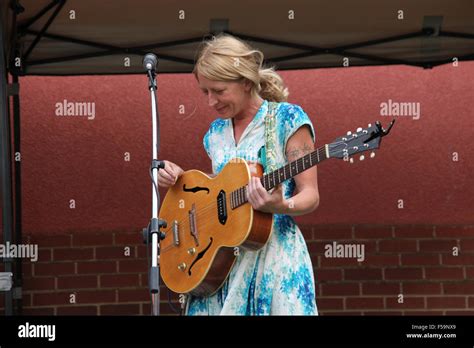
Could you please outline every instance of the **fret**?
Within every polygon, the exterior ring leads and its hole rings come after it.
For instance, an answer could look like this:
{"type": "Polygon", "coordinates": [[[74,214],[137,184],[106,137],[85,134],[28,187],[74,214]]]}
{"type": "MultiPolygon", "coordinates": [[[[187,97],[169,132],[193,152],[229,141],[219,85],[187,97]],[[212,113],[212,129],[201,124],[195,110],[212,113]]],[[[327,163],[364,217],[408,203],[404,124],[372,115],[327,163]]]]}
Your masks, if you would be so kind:
{"type": "MultiPolygon", "coordinates": [[[[326,158],[324,152],[319,153],[324,148],[320,148],[292,162],[288,163],[284,166],[278,169],[266,174],[260,179],[262,184],[267,191],[281,183],[313,166],[326,158]]],[[[230,204],[233,210],[246,202],[248,202],[247,196],[248,188],[248,184],[232,192],[230,196],[230,204]]]]}

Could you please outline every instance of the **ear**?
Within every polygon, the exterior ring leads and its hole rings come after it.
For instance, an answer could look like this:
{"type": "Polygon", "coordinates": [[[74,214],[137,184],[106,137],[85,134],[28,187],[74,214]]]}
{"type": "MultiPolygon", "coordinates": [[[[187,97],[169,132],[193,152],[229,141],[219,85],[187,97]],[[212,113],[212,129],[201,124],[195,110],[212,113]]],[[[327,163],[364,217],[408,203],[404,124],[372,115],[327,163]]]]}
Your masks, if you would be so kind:
{"type": "Polygon", "coordinates": [[[250,80],[246,79],[244,79],[244,88],[245,92],[250,92],[250,91],[252,87],[252,82],[250,80]]]}

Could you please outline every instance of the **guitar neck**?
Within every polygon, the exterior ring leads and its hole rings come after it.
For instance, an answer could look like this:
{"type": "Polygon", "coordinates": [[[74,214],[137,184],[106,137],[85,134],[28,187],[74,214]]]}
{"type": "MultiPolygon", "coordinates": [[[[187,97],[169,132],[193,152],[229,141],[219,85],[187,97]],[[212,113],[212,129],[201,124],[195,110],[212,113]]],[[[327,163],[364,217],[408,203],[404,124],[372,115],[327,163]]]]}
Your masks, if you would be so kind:
{"type": "Polygon", "coordinates": [[[291,162],[280,168],[265,175],[261,178],[261,182],[264,188],[268,191],[277,186],[281,183],[320,163],[327,158],[326,145],[324,145],[316,150],[301,157],[296,160],[291,162]]]}
{"type": "MultiPolygon", "coordinates": [[[[264,175],[260,180],[264,188],[268,191],[285,181],[318,164],[328,158],[327,153],[327,145],[324,145],[316,150],[297,159],[276,170],[264,175]]],[[[248,184],[232,192],[231,193],[231,205],[232,209],[236,208],[248,201],[246,195],[247,188],[248,184]]]]}

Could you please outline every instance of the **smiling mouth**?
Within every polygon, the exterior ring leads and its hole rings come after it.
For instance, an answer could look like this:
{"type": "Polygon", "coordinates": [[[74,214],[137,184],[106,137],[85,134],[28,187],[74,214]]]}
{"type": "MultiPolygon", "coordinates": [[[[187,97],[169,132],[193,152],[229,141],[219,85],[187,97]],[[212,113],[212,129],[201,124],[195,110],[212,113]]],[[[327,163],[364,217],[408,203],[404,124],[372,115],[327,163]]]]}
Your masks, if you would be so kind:
{"type": "Polygon", "coordinates": [[[218,112],[221,112],[227,108],[227,106],[217,109],[218,112]]]}

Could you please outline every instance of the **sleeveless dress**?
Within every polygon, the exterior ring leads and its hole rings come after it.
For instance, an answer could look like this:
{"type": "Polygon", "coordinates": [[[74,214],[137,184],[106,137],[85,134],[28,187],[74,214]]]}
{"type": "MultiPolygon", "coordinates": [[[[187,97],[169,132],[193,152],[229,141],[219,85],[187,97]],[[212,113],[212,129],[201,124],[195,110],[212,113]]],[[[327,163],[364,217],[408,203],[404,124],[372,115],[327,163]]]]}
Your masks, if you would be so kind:
{"type": "MultiPolygon", "coordinates": [[[[186,315],[317,315],[317,308],[315,298],[315,287],[312,264],[303,235],[291,216],[275,214],[272,235],[266,245],[258,251],[250,251],[240,248],[236,262],[223,286],[214,295],[207,297],[189,296],[186,307],[186,315]]],[[[235,144],[232,119],[218,119],[213,121],[203,140],[204,147],[212,162],[213,173],[218,174],[231,159],[237,157],[262,164],[265,169],[265,132],[265,118],[270,104],[265,99],[255,116],[243,133],[238,144],[235,144]]],[[[275,116],[276,130],[275,161],[279,168],[287,163],[285,150],[288,139],[303,125],[310,127],[313,143],[315,139],[314,129],[310,119],[300,106],[284,102],[277,104],[275,116]]],[[[282,190],[285,198],[290,198],[295,188],[294,178],[282,183],[282,190]]]]}

